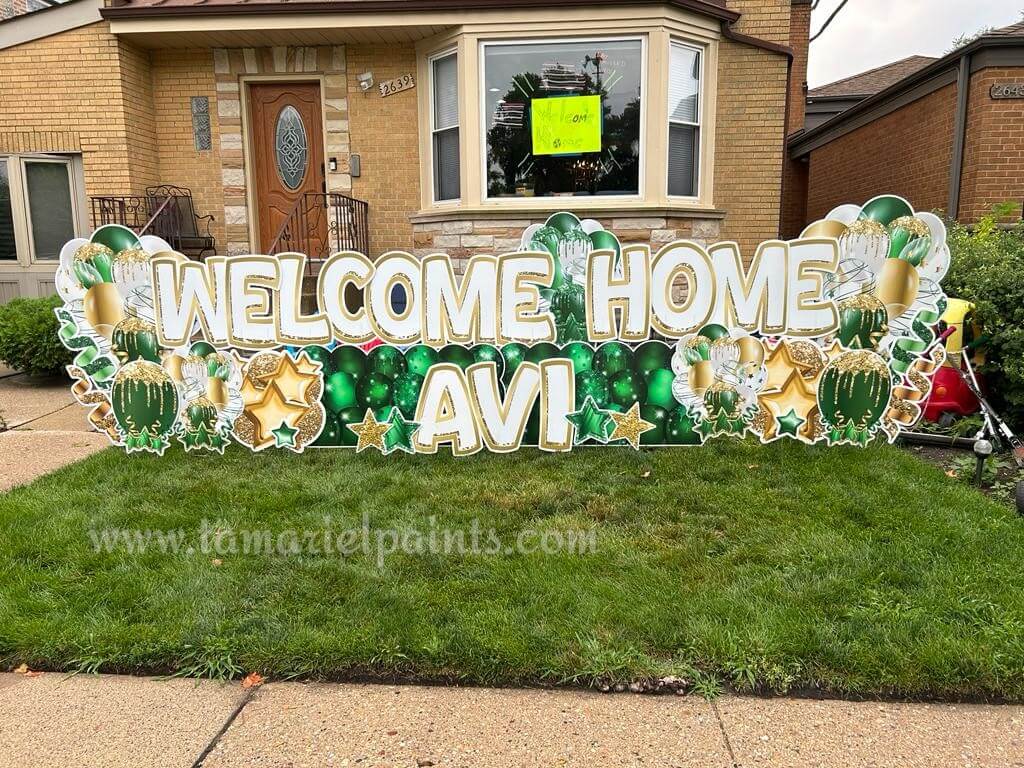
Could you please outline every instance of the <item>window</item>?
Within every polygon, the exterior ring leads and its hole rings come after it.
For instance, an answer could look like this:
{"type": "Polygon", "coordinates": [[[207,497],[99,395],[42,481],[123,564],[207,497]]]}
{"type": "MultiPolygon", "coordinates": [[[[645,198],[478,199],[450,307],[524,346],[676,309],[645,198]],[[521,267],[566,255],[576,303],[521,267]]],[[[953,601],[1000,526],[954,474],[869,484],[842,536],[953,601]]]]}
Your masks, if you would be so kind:
{"type": "Polygon", "coordinates": [[[8,157],[0,157],[0,261],[12,261],[17,259],[17,253],[14,228],[14,220],[12,202],[12,185],[8,157]]]}
{"type": "Polygon", "coordinates": [[[431,123],[433,166],[433,193],[435,202],[460,199],[460,150],[457,53],[447,53],[430,60],[431,90],[431,123]]]}
{"type": "Polygon", "coordinates": [[[483,116],[485,139],[486,196],[490,198],[562,196],[639,195],[640,183],[643,44],[640,39],[604,39],[485,44],[483,48],[483,116]]]}
{"type": "Polygon", "coordinates": [[[674,42],[670,45],[669,80],[669,91],[668,194],[674,196],[696,197],[698,193],[698,183],[700,148],[701,70],[701,50],[674,42]]]}
{"type": "Polygon", "coordinates": [[[71,161],[63,159],[23,159],[26,201],[33,255],[35,260],[57,260],[64,244],[75,236],[75,213],[72,200],[72,184],[71,161]]]}

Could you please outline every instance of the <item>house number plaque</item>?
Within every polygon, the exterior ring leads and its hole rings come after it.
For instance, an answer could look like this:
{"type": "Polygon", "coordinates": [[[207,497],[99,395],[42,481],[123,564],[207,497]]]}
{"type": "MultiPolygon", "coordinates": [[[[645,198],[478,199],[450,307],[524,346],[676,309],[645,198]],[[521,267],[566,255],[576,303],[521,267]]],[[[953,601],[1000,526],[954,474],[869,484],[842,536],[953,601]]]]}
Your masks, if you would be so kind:
{"type": "Polygon", "coordinates": [[[412,74],[406,74],[399,77],[383,81],[379,85],[379,90],[382,97],[386,97],[404,91],[409,90],[415,87],[415,82],[412,74]]]}

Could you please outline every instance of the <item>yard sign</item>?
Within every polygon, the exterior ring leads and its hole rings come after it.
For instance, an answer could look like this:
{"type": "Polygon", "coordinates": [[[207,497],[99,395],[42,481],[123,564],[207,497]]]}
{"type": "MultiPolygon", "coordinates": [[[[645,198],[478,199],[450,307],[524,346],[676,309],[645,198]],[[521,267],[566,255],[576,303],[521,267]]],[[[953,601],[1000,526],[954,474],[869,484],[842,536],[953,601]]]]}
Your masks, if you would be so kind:
{"type": "Polygon", "coordinates": [[[76,398],[89,409],[92,423],[129,452],[163,452],[173,440],[191,451],[221,451],[233,440],[255,451],[344,446],[389,453],[508,452],[530,444],[547,451],[567,451],[583,445],[699,445],[725,435],[832,445],[892,441],[916,419],[944,353],[933,332],[946,301],[939,284],[950,264],[943,223],[931,213],[917,213],[901,198],[883,195],[861,206],[842,205],[791,242],[765,241],[747,261],[734,243],[702,244],[681,239],[658,248],[624,244],[597,222],[563,212],[526,229],[517,252],[474,256],[460,278],[444,254],[421,259],[395,251],[375,261],[357,252],[336,253],[319,266],[314,313],[300,310],[307,260],[302,254],[236,256],[190,261],[160,240],[110,225],[64,246],[56,276],[62,341],[77,355],[70,371],[76,398]],[[360,290],[364,301],[352,307],[344,299],[348,285],[360,290]],[[393,304],[395,285],[404,286],[407,305],[393,304]]]}

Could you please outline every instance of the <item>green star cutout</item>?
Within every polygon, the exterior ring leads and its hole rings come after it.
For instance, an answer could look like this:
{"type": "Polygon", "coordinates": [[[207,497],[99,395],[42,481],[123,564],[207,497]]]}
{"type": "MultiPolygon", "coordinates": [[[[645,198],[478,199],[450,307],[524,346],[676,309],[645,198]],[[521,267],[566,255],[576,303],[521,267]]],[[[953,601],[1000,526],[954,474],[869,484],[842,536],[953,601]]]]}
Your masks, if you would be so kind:
{"type": "Polygon", "coordinates": [[[615,424],[610,416],[608,411],[598,408],[592,397],[588,396],[580,410],[567,415],[567,419],[575,428],[575,435],[574,444],[581,444],[590,438],[606,444],[615,424]]]}
{"type": "Polygon", "coordinates": [[[297,428],[289,427],[287,423],[282,421],[281,425],[276,429],[270,431],[274,435],[276,448],[287,447],[293,449],[296,447],[295,438],[299,430],[297,428]]]}
{"type": "Polygon", "coordinates": [[[800,427],[804,424],[806,420],[798,416],[793,408],[789,412],[777,418],[778,430],[778,435],[788,435],[797,438],[800,427]]]}
{"type": "Polygon", "coordinates": [[[386,421],[390,426],[384,437],[385,455],[395,450],[400,450],[412,454],[416,453],[412,443],[414,434],[420,427],[419,423],[405,419],[398,407],[393,407],[386,421]]]}

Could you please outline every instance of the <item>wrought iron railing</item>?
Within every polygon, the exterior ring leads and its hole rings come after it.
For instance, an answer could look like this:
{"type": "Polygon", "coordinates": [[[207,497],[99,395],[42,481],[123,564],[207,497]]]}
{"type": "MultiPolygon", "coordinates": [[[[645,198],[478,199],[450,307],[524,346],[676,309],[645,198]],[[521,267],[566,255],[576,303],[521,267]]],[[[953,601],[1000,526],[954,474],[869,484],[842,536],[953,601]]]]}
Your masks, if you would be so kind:
{"type": "Polygon", "coordinates": [[[296,202],[269,249],[269,255],[287,252],[298,252],[308,256],[310,274],[316,274],[320,264],[333,253],[350,250],[369,256],[368,203],[340,193],[304,193],[296,202]]]}
{"type": "Polygon", "coordinates": [[[92,218],[95,227],[116,223],[130,228],[139,235],[148,234],[160,237],[174,249],[196,259],[215,252],[216,242],[211,232],[213,216],[199,216],[194,212],[191,194],[189,189],[167,185],[147,188],[145,195],[120,195],[94,196],[90,198],[92,218]]]}

